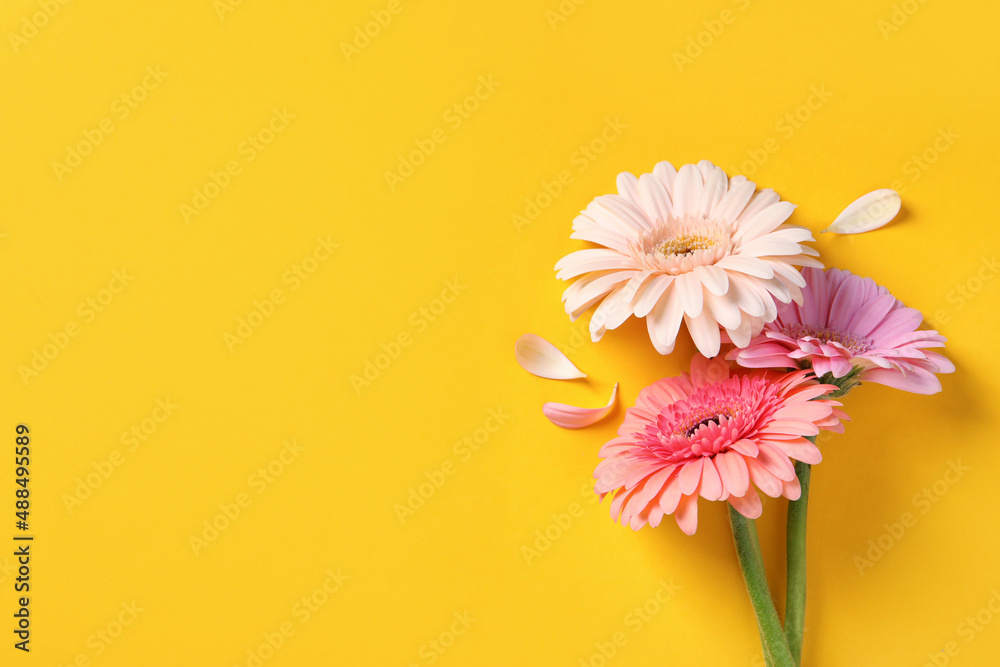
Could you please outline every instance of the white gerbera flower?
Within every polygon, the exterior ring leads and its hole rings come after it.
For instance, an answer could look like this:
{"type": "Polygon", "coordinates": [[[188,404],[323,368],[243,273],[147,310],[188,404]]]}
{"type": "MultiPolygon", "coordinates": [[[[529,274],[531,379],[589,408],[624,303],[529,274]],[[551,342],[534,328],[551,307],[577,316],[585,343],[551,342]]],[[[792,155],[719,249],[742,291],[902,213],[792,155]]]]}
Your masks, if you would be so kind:
{"type": "Polygon", "coordinates": [[[598,196],[575,220],[571,237],[603,246],[570,253],[556,264],[558,279],[577,279],[562,296],[572,321],[600,301],[589,324],[593,341],[599,340],[607,330],[616,328],[633,315],[646,318],[650,339],[659,353],[668,355],[673,349],[682,320],[702,355],[710,358],[720,353],[720,325],[738,347],[745,347],[765,323],[773,321],[778,313],[775,301],[800,303],[804,279],[795,267],[822,267],[816,250],[801,244],[814,240],[809,229],[784,223],[795,207],[768,188],[755,194],[756,185],[742,176],[728,177],[722,169],[705,160],[676,169],[668,161],[657,164],[652,173],[638,177],[626,172],[617,176],[618,194],[598,196]]]}

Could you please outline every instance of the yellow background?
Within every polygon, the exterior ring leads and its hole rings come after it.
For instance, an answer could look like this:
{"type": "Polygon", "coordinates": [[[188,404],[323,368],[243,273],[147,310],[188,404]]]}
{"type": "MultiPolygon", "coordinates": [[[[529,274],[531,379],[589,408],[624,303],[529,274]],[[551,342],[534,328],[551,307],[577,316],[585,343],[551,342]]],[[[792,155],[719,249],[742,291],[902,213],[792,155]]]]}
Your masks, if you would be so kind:
{"type": "MultiPolygon", "coordinates": [[[[1000,587],[1000,537],[996,531],[997,297],[998,68],[996,4],[983,2],[636,2],[336,2],[109,2],[16,0],[0,9],[0,248],[3,464],[1,540],[13,546],[14,425],[29,424],[32,438],[32,652],[13,650],[11,546],[0,551],[2,665],[251,665],[267,634],[294,629],[265,665],[598,665],[618,634],[611,665],[760,665],[758,642],[722,505],[703,503],[698,533],[686,538],[671,522],[635,533],[615,524],[587,492],[597,455],[642,386],[686,367],[693,347],[686,337],[671,357],[659,358],[635,321],[592,345],[564,315],[552,265],[581,244],[568,239],[572,217],[595,196],[613,191],[616,173],[709,159],[799,204],[792,220],[819,232],[853,199],[875,188],[897,187],[905,210],[893,225],[869,235],[818,239],[824,262],[873,277],[940,327],[958,371],[933,398],[867,385],[848,398],[848,434],[823,441],[825,461],[813,474],[805,665],[925,665],[995,665],[1000,651],[1000,622],[984,611],[974,632],[968,624],[1000,587]],[[530,330],[566,348],[589,380],[563,384],[529,376],[513,362],[513,342],[530,330]],[[597,427],[575,433],[554,428],[539,412],[545,400],[600,406],[620,380],[619,408],[597,427]],[[226,337],[277,289],[281,303],[239,344],[226,337]],[[241,497],[248,505],[199,550],[190,540],[218,518],[241,497]],[[68,172],[55,166],[102,125],[113,128],[68,172]],[[343,579],[304,623],[299,604],[323,586],[329,570],[343,579]],[[263,489],[257,471],[280,456],[286,439],[302,448],[263,489]],[[400,184],[385,177],[429,140],[435,149],[400,184]],[[197,215],[184,215],[214,175],[226,184],[197,215]],[[399,510],[424,483],[424,504],[400,519],[399,510]],[[131,452],[123,433],[156,428],[131,452]],[[908,511],[917,521],[895,538],[893,525],[908,511]],[[123,603],[143,610],[120,629],[123,603]],[[179,406],[158,423],[157,399],[179,406]],[[948,473],[950,461],[968,468],[958,479],[948,473]],[[296,285],[296,266],[316,269],[296,285]]],[[[782,598],[784,502],[769,501],[759,525],[775,595],[782,598]]]]}

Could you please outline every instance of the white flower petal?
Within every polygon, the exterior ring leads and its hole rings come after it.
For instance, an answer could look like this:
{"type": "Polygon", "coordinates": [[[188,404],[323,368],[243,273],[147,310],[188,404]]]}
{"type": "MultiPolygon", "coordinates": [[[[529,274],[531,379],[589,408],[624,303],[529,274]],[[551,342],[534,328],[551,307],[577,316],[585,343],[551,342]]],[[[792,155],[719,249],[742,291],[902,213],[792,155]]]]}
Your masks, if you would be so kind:
{"type": "Polygon", "coordinates": [[[714,320],[722,327],[728,329],[735,329],[739,327],[743,318],[742,314],[737,304],[731,299],[724,297],[716,296],[710,293],[704,293],[704,307],[714,320]]]}
{"type": "Polygon", "coordinates": [[[555,267],[558,279],[565,280],[590,272],[623,269],[630,269],[635,268],[634,261],[630,258],[612,249],[604,248],[578,250],[560,259],[555,267]]]}
{"type": "Polygon", "coordinates": [[[702,194],[698,212],[699,216],[705,219],[709,218],[711,212],[724,197],[728,188],[728,178],[722,169],[709,163],[704,164],[698,163],[704,178],[705,187],[702,194]]]}
{"type": "Polygon", "coordinates": [[[680,218],[688,215],[694,216],[700,203],[701,194],[703,189],[703,179],[696,165],[686,164],[681,167],[674,182],[674,186],[671,196],[674,214],[680,218]]]}
{"type": "Polygon", "coordinates": [[[692,317],[697,317],[702,313],[703,307],[703,286],[696,273],[687,273],[677,276],[674,283],[675,289],[686,314],[692,317]]]}
{"type": "Polygon", "coordinates": [[[892,220],[898,213],[901,207],[901,197],[897,192],[891,189],[881,189],[869,193],[857,199],[844,210],[824,232],[829,232],[843,234],[857,234],[880,228],[892,220]]]}
{"type": "Polygon", "coordinates": [[[607,416],[613,409],[616,400],[619,385],[615,383],[611,396],[606,406],[601,408],[583,408],[560,403],[550,402],[544,404],[542,409],[545,416],[554,424],[562,428],[573,429],[585,427],[593,424],[607,416]]]}
{"type": "MultiPolygon", "coordinates": [[[[796,206],[790,202],[781,201],[762,210],[746,220],[740,227],[734,236],[734,240],[740,242],[748,242],[775,231],[791,214],[796,206]]],[[[807,238],[811,237],[811,233],[807,233],[807,238]]],[[[801,240],[795,237],[796,241],[801,240]]]]}
{"type": "Polygon", "coordinates": [[[665,291],[674,281],[674,276],[661,274],[654,277],[643,285],[639,290],[636,297],[633,302],[633,308],[634,314],[638,317],[646,317],[656,304],[661,298],[665,291]]]}
{"type": "Polygon", "coordinates": [[[718,322],[707,312],[702,312],[698,317],[692,318],[685,315],[684,320],[695,344],[702,356],[711,358],[719,354],[721,342],[721,336],[718,322]]]}
{"type": "Polygon", "coordinates": [[[756,189],[756,184],[748,180],[741,174],[730,179],[728,192],[716,205],[711,214],[712,218],[727,220],[736,220],[752,197],[756,189]]]}
{"type": "Polygon", "coordinates": [[[647,327],[651,341],[658,352],[663,355],[673,352],[683,315],[683,309],[676,294],[669,294],[658,301],[652,311],[647,317],[647,327]]]}
{"type": "Polygon", "coordinates": [[[644,174],[639,178],[638,187],[638,196],[649,215],[657,221],[664,222],[670,218],[671,212],[671,201],[665,187],[659,179],[652,174],[644,174]]]}
{"type": "Polygon", "coordinates": [[[772,189],[768,188],[762,190],[755,195],[744,209],[740,215],[739,220],[741,224],[769,206],[779,202],[780,196],[772,189]]]}
{"type": "Polygon", "coordinates": [[[718,296],[723,296],[727,293],[729,284],[727,271],[715,265],[695,266],[693,270],[708,291],[718,296]]]}
{"type": "Polygon", "coordinates": [[[669,194],[672,190],[677,173],[676,169],[670,162],[662,161],[656,164],[652,173],[659,178],[666,188],[669,194]]]}
{"type": "Polygon", "coordinates": [[[716,265],[728,271],[733,271],[745,274],[754,277],[767,279],[772,278],[774,274],[773,269],[764,262],[754,257],[746,257],[734,255],[730,255],[717,262],[716,265]]]}
{"type": "Polygon", "coordinates": [[[515,357],[520,366],[530,373],[540,377],[552,379],[573,379],[587,377],[564,354],[550,342],[539,336],[529,333],[521,336],[515,344],[515,357]]]}
{"type": "Polygon", "coordinates": [[[629,197],[633,199],[637,199],[637,177],[629,172],[621,172],[617,178],[617,188],[620,195],[629,197]]]}

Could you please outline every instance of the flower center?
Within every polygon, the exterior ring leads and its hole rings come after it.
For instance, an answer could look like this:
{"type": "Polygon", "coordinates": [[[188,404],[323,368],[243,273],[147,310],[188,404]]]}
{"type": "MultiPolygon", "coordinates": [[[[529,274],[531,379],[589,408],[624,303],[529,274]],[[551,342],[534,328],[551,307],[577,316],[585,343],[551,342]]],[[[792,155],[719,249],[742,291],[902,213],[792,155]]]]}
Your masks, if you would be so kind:
{"type": "Polygon", "coordinates": [[[848,332],[797,323],[793,323],[783,327],[782,333],[796,339],[810,337],[817,339],[823,343],[836,343],[844,347],[853,354],[865,352],[870,348],[870,343],[866,338],[848,332]]]}
{"type": "Polygon", "coordinates": [[[631,253],[638,266],[650,271],[675,275],[692,271],[696,266],[714,264],[729,253],[732,243],[732,229],[728,223],[690,216],[655,222],[653,228],[643,233],[631,246],[631,253]]]}
{"type": "Polygon", "coordinates": [[[691,254],[697,250],[704,250],[713,247],[716,243],[716,239],[707,235],[697,234],[680,234],[662,241],[653,247],[653,251],[666,256],[682,256],[691,254]]]}
{"type": "Polygon", "coordinates": [[[710,423],[714,423],[718,425],[723,416],[724,415],[716,415],[716,416],[703,419],[689,428],[685,433],[685,437],[690,437],[701,427],[710,423]]]}
{"type": "Polygon", "coordinates": [[[740,412],[740,406],[737,401],[723,399],[700,405],[688,404],[688,410],[677,424],[673,430],[674,434],[689,438],[693,436],[700,428],[709,424],[720,425],[723,419],[731,419],[740,412]]]}

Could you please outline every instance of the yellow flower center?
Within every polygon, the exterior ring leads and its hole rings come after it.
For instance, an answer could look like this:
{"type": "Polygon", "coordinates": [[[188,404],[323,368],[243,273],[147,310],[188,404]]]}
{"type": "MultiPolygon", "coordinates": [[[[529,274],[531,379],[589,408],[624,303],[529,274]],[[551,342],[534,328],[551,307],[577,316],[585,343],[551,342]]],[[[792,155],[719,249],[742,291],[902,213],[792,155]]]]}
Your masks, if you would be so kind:
{"type": "Polygon", "coordinates": [[[653,248],[654,252],[662,254],[666,256],[681,256],[690,254],[697,250],[704,250],[713,247],[716,243],[716,239],[709,236],[698,234],[681,234],[660,242],[653,248]]]}

